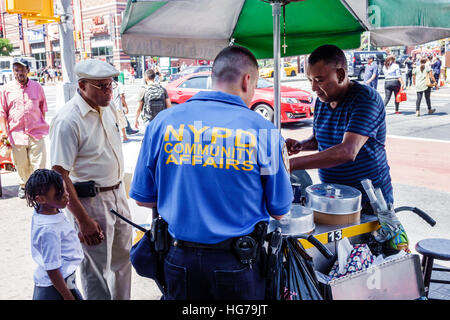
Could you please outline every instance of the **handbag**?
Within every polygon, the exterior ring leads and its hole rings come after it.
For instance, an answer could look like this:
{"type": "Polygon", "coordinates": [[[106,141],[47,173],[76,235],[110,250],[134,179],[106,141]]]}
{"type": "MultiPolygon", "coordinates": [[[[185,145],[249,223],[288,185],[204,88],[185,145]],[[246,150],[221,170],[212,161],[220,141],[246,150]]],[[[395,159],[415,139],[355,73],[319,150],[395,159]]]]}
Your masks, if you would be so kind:
{"type": "Polygon", "coordinates": [[[430,73],[427,73],[426,78],[426,83],[427,87],[434,87],[436,86],[436,82],[433,76],[432,80],[429,74],[430,73]]]}
{"type": "Polygon", "coordinates": [[[407,97],[406,92],[403,91],[403,89],[399,89],[401,90],[397,93],[396,98],[396,102],[399,103],[405,101],[407,101],[407,97]]]}

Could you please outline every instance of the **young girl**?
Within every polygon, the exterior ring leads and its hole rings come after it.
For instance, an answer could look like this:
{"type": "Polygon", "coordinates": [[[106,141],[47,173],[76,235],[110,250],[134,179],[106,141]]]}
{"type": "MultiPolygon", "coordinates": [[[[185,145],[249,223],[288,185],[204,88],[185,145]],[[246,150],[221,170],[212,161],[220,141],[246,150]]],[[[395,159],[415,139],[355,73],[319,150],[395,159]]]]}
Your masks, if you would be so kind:
{"type": "Polygon", "coordinates": [[[31,246],[32,256],[38,266],[34,274],[34,280],[35,284],[33,296],[33,300],[83,300],[83,299],[75,284],[75,272],[84,257],[80,241],[76,232],[65,216],[61,209],[65,208],[69,200],[69,196],[67,192],[61,175],[53,170],[43,169],[37,169],[30,177],[25,186],[25,193],[28,205],[35,209],[32,219],[31,234],[31,246]]]}

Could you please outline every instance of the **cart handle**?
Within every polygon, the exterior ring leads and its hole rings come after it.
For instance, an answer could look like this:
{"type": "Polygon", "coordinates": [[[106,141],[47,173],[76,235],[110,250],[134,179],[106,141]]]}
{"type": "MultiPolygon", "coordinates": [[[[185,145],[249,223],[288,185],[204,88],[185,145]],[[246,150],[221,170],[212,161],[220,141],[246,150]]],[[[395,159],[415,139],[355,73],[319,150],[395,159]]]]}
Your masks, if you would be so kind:
{"type": "Polygon", "coordinates": [[[305,239],[315,246],[319,251],[323,255],[328,259],[334,258],[334,256],[319,240],[312,235],[301,234],[297,234],[299,235],[294,235],[289,237],[294,238],[298,238],[305,239]]]}
{"type": "Polygon", "coordinates": [[[416,207],[401,206],[403,207],[395,208],[394,210],[396,213],[402,211],[411,211],[415,213],[423,219],[429,224],[433,227],[436,223],[436,221],[430,216],[422,210],[416,207]]]}

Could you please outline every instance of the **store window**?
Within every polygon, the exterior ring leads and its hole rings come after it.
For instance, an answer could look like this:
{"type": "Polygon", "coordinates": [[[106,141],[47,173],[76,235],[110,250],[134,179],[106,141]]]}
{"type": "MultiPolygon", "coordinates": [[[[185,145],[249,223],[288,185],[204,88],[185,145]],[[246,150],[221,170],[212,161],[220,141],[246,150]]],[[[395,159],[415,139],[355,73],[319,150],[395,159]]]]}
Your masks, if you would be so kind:
{"type": "Polygon", "coordinates": [[[34,43],[32,44],[31,45],[31,54],[36,60],[36,67],[38,70],[47,66],[47,60],[45,52],[45,44],[43,43],[34,43]]]}
{"type": "Polygon", "coordinates": [[[92,48],[92,57],[104,61],[113,63],[113,47],[111,46],[104,46],[100,47],[96,47],[92,48]]]}
{"type": "Polygon", "coordinates": [[[36,60],[36,66],[38,70],[45,67],[47,64],[46,56],[45,53],[35,53],[37,54],[32,54],[32,58],[33,56],[36,60]]]}

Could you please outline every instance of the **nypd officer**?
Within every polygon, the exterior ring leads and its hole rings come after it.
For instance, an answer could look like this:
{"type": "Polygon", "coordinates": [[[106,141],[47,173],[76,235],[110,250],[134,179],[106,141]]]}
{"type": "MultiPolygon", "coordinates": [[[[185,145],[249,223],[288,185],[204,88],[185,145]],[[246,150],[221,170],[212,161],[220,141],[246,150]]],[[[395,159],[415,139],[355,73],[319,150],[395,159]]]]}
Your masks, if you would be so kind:
{"type": "Polygon", "coordinates": [[[128,257],[132,242],[132,231],[131,226],[112,215],[109,210],[114,209],[130,219],[130,213],[123,182],[124,172],[124,163],[121,138],[117,121],[115,109],[111,103],[113,90],[118,85],[112,79],[120,73],[113,66],[100,60],[88,59],[78,63],[75,68],[79,89],[72,99],[60,108],[51,125],[50,131],[52,168],[61,174],[67,186],[70,197],[68,208],[74,217],[83,247],[85,258],[80,266],[82,286],[87,300],[130,300],[131,284],[131,264],[128,257]]]}
{"type": "Polygon", "coordinates": [[[246,250],[255,247],[257,227],[266,224],[271,216],[278,220],[289,211],[293,196],[289,177],[287,151],[284,140],[273,124],[248,108],[253,96],[258,80],[258,67],[256,59],[250,51],[242,47],[230,46],[221,51],[215,59],[212,70],[212,91],[200,92],[185,103],[159,113],[146,129],[129,195],[141,206],[152,208],[156,207],[160,215],[168,224],[168,232],[173,239],[164,263],[165,288],[164,299],[264,299],[265,282],[261,272],[261,262],[246,255],[246,250]]]}

